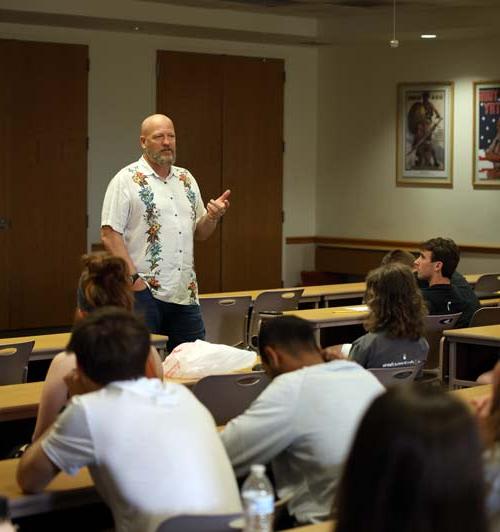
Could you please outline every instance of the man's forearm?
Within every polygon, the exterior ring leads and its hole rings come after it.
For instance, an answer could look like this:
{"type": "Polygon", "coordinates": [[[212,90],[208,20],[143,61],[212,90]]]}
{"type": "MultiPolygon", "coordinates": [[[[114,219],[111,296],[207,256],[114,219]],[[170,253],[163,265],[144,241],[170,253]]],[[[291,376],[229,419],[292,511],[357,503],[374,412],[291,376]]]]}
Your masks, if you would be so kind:
{"type": "Polygon", "coordinates": [[[211,217],[206,213],[199,221],[196,226],[196,229],[193,237],[197,240],[205,240],[209,238],[215,230],[217,226],[218,220],[211,217]]]}
{"type": "Polygon", "coordinates": [[[106,250],[113,255],[123,258],[127,264],[131,275],[137,272],[136,268],[130,257],[121,234],[115,231],[109,226],[105,226],[101,228],[101,239],[106,250]]]}

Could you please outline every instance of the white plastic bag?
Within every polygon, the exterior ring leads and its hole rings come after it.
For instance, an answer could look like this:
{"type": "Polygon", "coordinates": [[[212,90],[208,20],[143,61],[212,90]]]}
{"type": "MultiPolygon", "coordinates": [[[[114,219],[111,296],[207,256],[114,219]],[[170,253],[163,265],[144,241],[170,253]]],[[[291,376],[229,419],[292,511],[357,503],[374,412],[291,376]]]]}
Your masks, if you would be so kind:
{"type": "Polygon", "coordinates": [[[179,345],[168,355],[163,363],[164,373],[165,378],[201,378],[210,375],[228,373],[248,368],[249,369],[256,363],[257,357],[255,352],[241,349],[221,344],[214,344],[200,340],[193,342],[188,342],[179,345]]]}

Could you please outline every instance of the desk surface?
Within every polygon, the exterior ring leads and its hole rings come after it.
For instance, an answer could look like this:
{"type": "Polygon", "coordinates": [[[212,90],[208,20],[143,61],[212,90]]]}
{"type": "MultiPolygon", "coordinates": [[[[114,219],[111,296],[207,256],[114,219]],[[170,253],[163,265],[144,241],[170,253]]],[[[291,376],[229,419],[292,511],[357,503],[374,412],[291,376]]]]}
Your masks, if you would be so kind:
{"type": "Polygon", "coordinates": [[[463,340],[476,340],[483,341],[500,342],[500,325],[491,325],[487,326],[457,329],[451,329],[443,331],[444,336],[450,341],[463,340]]]}
{"type": "MultiPolygon", "coordinates": [[[[53,358],[56,354],[64,350],[70,339],[71,333],[67,332],[68,333],[62,333],[9,338],[0,339],[0,345],[5,344],[24,342],[34,340],[35,342],[30,360],[49,358],[53,358]]],[[[152,343],[156,347],[164,348],[168,337],[162,335],[151,335],[152,343]]]]}
{"type": "MultiPolygon", "coordinates": [[[[321,297],[334,299],[339,296],[348,297],[362,297],[366,288],[366,282],[358,282],[354,283],[344,283],[325,285],[266,289],[259,289],[240,291],[210,293],[200,294],[200,298],[223,297],[251,296],[253,300],[261,293],[265,291],[277,291],[287,289],[291,290],[299,288],[303,288],[303,292],[302,299],[321,297]]],[[[464,276],[469,283],[476,284],[477,280],[482,274],[468,274],[464,276]]]]}
{"type": "Polygon", "coordinates": [[[12,420],[31,418],[36,417],[42,389],[44,382],[35,382],[31,383],[0,386],[0,422],[12,420]]]}
{"type": "Polygon", "coordinates": [[[284,315],[297,316],[310,322],[317,327],[325,327],[329,326],[362,323],[369,313],[363,305],[357,305],[359,306],[345,307],[328,307],[324,308],[287,311],[283,312],[284,315]]]}
{"type": "MultiPolygon", "coordinates": [[[[327,521],[325,522],[311,525],[289,529],[288,528],[289,532],[333,532],[335,528],[333,521],[327,521]]],[[[283,532],[288,532],[287,530],[283,532]]]]}
{"type": "Polygon", "coordinates": [[[482,385],[465,388],[451,391],[450,393],[463,400],[467,402],[470,402],[475,399],[486,396],[490,395],[492,392],[492,384],[488,385],[482,385]]]}
{"type": "Polygon", "coordinates": [[[19,459],[0,460],[0,494],[8,498],[12,516],[13,518],[41,513],[71,506],[78,506],[84,503],[96,502],[101,500],[95,489],[87,468],[82,468],[75,476],[70,476],[64,473],[59,473],[42,493],[31,495],[23,494],[16,482],[16,471],[19,459]]]}

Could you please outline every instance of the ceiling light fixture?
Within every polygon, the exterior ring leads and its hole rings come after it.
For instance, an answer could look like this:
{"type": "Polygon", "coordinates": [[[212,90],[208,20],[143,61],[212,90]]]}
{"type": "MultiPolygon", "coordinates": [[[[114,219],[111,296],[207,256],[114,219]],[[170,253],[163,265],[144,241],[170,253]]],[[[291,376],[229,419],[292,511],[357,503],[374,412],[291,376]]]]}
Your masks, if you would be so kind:
{"type": "Polygon", "coordinates": [[[437,35],[435,34],[422,34],[421,37],[423,39],[433,39],[437,38],[437,35]]]}
{"type": "Polygon", "coordinates": [[[393,0],[393,37],[389,44],[391,48],[398,48],[399,44],[399,40],[396,39],[396,0],[393,0]]]}

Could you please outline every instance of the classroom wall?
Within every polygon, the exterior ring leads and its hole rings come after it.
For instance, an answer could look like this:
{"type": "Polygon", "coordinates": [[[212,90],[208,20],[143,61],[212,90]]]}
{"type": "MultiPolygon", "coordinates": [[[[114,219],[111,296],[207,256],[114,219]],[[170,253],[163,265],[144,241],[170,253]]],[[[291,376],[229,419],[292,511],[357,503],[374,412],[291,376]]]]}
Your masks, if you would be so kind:
{"type": "MultiPolygon", "coordinates": [[[[319,51],[318,115],[317,235],[324,236],[418,241],[439,235],[449,236],[464,244],[500,245],[500,190],[473,190],[472,182],[473,81],[500,80],[498,57],[499,40],[438,42],[401,42],[399,49],[391,49],[386,41],[359,46],[342,46],[323,48],[319,51]],[[398,82],[420,82],[451,81],[455,82],[454,129],[454,183],[452,189],[411,187],[396,187],[396,86],[398,82]]],[[[500,256],[465,254],[460,269],[469,273],[485,271],[500,271],[500,256]]]]}
{"type": "MultiPolygon", "coordinates": [[[[284,106],[284,137],[285,141],[283,203],[285,213],[284,236],[315,233],[316,188],[315,183],[317,151],[316,146],[317,120],[317,51],[314,47],[249,43],[241,42],[148,35],[143,34],[2,23],[0,27],[0,38],[5,38],[85,44],[89,46],[90,63],[89,84],[88,211],[89,215],[88,244],[99,241],[100,213],[105,190],[110,179],[119,169],[140,156],[138,144],[139,125],[144,117],[155,111],[155,57],[157,49],[207,53],[282,58],[285,62],[286,76],[284,106]]],[[[177,7],[170,9],[171,17],[165,17],[165,6],[149,4],[142,7],[140,17],[157,20],[160,15],[171,22],[199,24],[256,31],[302,32],[309,39],[317,26],[312,22],[300,24],[300,20],[292,17],[263,16],[223,11],[211,11],[177,7]]],[[[104,2],[88,2],[87,13],[95,7],[97,15],[135,17],[137,4],[128,0],[108,0],[104,2]],[[118,2],[121,10],[112,9],[118,2]]],[[[312,253],[307,248],[287,250],[284,245],[283,278],[287,283],[296,278],[304,263],[311,262],[312,253]]],[[[48,11],[64,10],[80,15],[86,3],[79,2],[70,3],[54,0],[45,2],[48,11]]],[[[28,9],[33,4],[26,0],[20,0],[11,6],[28,9]]],[[[179,164],[182,165],[182,139],[178,139],[179,164]]],[[[203,176],[196,176],[199,181],[203,192],[203,176]]]]}

